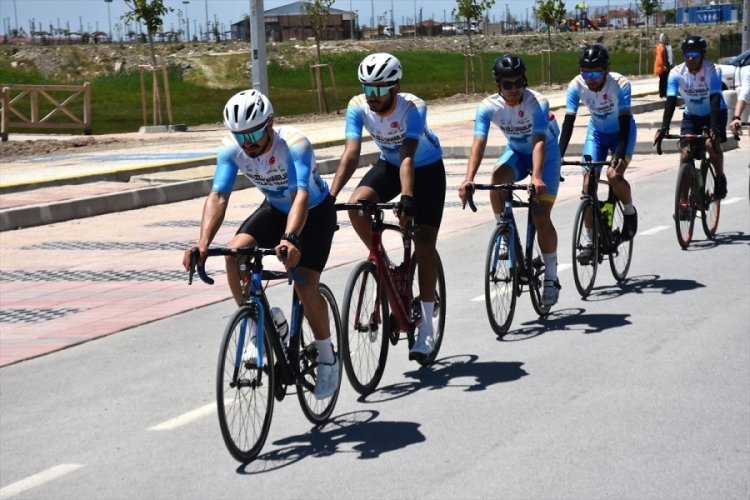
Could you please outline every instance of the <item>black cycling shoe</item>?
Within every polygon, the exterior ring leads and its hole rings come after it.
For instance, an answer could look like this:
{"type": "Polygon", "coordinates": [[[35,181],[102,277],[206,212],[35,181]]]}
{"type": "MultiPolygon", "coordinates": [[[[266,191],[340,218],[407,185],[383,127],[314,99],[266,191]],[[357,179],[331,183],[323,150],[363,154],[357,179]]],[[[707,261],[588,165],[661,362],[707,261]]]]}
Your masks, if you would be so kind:
{"type": "Polygon", "coordinates": [[[591,245],[588,245],[580,249],[581,250],[578,252],[577,259],[580,265],[586,265],[591,264],[593,256],[593,249],[591,245]]]}
{"type": "Polygon", "coordinates": [[[637,212],[632,213],[624,215],[623,232],[622,237],[623,241],[627,241],[631,239],[636,235],[638,222],[637,216],[637,212]]]}
{"type": "Polygon", "coordinates": [[[716,177],[715,192],[715,197],[720,200],[726,198],[727,194],[727,184],[726,175],[722,174],[716,177]]]}

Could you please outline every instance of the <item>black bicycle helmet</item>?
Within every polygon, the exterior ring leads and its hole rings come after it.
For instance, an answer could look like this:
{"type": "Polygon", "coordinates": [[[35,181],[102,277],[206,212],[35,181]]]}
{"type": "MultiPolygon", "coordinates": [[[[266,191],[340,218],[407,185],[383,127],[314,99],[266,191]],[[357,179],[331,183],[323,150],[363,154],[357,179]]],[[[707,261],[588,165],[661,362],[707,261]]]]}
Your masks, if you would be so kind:
{"type": "Polygon", "coordinates": [[[706,52],[707,48],[707,42],[702,36],[694,35],[686,38],[682,41],[681,48],[682,52],[691,51],[695,51],[706,52]]]}
{"type": "Polygon", "coordinates": [[[492,71],[495,78],[512,77],[521,75],[525,76],[526,70],[526,65],[520,57],[513,55],[508,55],[506,54],[496,59],[493,65],[492,71]]]}
{"type": "Polygon", "coordinates": [[[581,53],[579,59],[579,66],[586,69],[599,68],[607,68],[609,65],[609,55],[607,49],[603,46],[599,44],[593,44],[595,45],[590,45],[584,48],[581,53]]]}

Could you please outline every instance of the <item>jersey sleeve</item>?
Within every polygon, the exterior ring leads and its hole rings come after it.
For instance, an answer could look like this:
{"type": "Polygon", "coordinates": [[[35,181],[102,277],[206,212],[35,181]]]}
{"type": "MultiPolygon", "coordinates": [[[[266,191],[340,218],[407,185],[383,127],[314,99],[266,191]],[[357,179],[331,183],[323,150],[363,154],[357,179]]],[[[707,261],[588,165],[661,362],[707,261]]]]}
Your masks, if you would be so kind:
{"type": "Polygon", "coordinates": [[[666,97],[678,97],[680,92],[679,88],[679,84],[680,78],[679,73],[674,69],[668,74],[666,97]]]}
{"type": "Polygon", "coordinates": [[[488,137],[493,111],[488,102],[485,99],[478,107],[475,115],[474,134],[475,137],[481,137],[485,139],[488,137]]]}
{"type": "Polygon", "coordinates": [[[711,72],[710,85],[709,95],[720,94],[722,93],[722,88],[721,75],[720,71],[717,66],[715,71],[711,72]]]}
{"type": "Polygon", "coordinates": [[[538,97],[536,105],[533,107],[532,122],[532,134],[535,136],[541,135],[546,137],[549,126],[549,103],[546,98],[538,97]]]}
{"type": "Polygon", "coordinates": [[[631,106],[632,96],[631,85],[629,81],[624,78],[619,78],[618,85],[620,93],[620,98],[618,104],[618,110],[619,114],[631,113],[631,106]]]}
{"type": "Polygon", "coordinates": [[[288,139],[288,151],[289,157],[286,164],[290,166],[288,170],[288,185],[290,191],[302,190],[309,191],[309,181],[311,177],[312,166],[314,161],[314,157],[312,145],[306,137],[300,133],[296,133],[288,139]]]}
{"type": "Polygon", "coordinates": [[[566,114],[576,114],[579,108],[580,94],[578,86],[574,78],[569,84],[566,95],[566,114]]]}
{"type": "Polygon", "coordinates": [[[426,121],[427,107],[424,101],[419,100],[415,102],[409,108],[405,117],[405,126],[404,139],[416,140],[420,140],[426,128],[426,121]]]}
{"type": "Polygon", "coordinates": [[[345,120],[345,140],[356,140],[361,141],[362,137],[362,131],[364,123],[364,118],[361,103],[365,96],[361,95],[352,98],[349,103],[346,111],[345,120]]]}
{"type": "Polygon", "coordinates": [[[211,191],[223,193],[231,193],[238,173],[238,167],[234,159],[235,155],[234,148],[223,144],[219,149],[217,154],[216,165],[211,191]]]}

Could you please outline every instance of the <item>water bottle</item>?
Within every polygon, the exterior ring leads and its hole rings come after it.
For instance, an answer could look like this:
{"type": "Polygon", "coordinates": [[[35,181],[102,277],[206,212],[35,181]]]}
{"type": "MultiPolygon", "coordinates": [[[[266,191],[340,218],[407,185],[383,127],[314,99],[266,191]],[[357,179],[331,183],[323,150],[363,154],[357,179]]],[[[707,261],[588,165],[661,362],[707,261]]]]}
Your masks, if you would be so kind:
{"type": "Polygon", "coordinates": [[[288,323],[282,310],[278,307],[272,307],[271,310],[273,318],[274,323],[276,327],[279,337],[284,345],[288,345],[289,333],[288,323]]]}
{"type": "Polygon", "coordinates": [[[607,225],[611,229],[613,220],[614,205],[612,202],[606,201],[601,206],[601,212],[604,219],[607,225]]]}

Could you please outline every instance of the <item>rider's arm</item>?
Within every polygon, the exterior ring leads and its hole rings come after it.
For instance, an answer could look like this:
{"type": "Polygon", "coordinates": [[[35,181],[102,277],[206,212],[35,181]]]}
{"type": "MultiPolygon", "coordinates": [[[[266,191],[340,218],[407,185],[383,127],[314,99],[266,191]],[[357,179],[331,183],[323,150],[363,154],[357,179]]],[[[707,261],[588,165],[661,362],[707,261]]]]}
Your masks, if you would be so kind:
{"type": "Polygon", "coordinates": [[[414,180],[414,158],[419,141],[414,139],[405,139],[402,144],[399,151],[400,166],[399,173],[400,181],[402,189],[401,192],[402,195],[413,196],[414,180]]]}
{"type": "Polygon", "coordinates": [[[559,146],[561,158],[564,157],[566,151],[569,144],[570,138],[571,138],[575,120],[576,120],[576,114],[566,113],[560,135],[559,142],[559,146]]]}
{"type": "Polygon", "coordinates": [[[361,141],[356,139],[347,139],[345,143],[345,148],[331,184],[330,192],[335,199],[351,177],[358,166],[361,149],[361,141]]]}
{"type": "Polygon", "coordinates": [[[719,92],[719,94],[712,94],[710,97],[710,117],[711,129],[718,132],[720,128],[719,126],[720,116],[720,108],[722,100],[722,96],[719,92]]]}
{"type": "Polygon", "coordinates": [[[619,127],[618,142],[615,152],[615,157],[621,159],[625,159],[627,145],[630,133],[631,119],[631,114],[629,113],[623,113],[618,116],[619,127]]]}
{"type": "Polygon", "coordinates": [[[492,115],[493,111],[485,100],[477,109],[475,114],[474,137],[468,161],[466,174],[464,182],[473,182],[475,176],[482,161],[486,147],[492,115]]]}
{"type": "Polygon", "coordinates": [[[545,135],[535,135],[532,138],[532,179],[535,185],[542,182],[544,169],[545,153],[545,135]]]}
{"type": "Polygon", "coordinates": [[[285,233],[290,233],[295,235],[298,237],[301,233],[305,225],[308,213],[309,193],[307,190],[297,190],[292,193],[292,204],[287,219],[285,233]]]}
{"type": "Polygon", "coordinates": [[[217,152],[216,167],[211,191],[205,201],[201,221],[200,235],[198,245],[201,249],[206,248],[212,242],[222,223],[228,206],[228,201],[239,170],[235,158],[238,146],[226,139],[217,152]]]}
{"type": "Polygon", "coordinates": [[[665,131],[669,129],[676,106],[677,96],[667,96],[665,104],[661,129],[665,131]]]}
{"type": "Polygon", "coordinates": [[[560,158],[564,157],[566,151],[571,137],[578,110],[580,99],[580,91],[579,86],[575,78],[569,83],[566,95],[566,112],[559,139],[560,158]]]}

